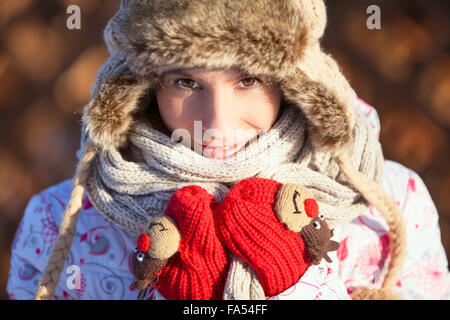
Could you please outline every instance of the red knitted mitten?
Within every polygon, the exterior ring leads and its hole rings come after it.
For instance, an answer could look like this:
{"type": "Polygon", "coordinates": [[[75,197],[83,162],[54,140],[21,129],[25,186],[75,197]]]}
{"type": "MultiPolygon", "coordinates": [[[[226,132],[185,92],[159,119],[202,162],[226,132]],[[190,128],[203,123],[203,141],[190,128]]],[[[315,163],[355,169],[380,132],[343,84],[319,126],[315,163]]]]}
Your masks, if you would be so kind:
{"type": "Polygon", "coordinates": [[[248,263],[256,272],[266,295],[272,296],[282,292],[297,282],[309,266],[309,260],[303,240],[298,233],[288,230],[279,222],[273,209],[276,193],[281,184],[273,180],[260,178],[250,178],[241,181],[233,186],[226,198],[216,209],[219,236],[228,249],[248,263]]]}
{"type": "Polygon", "coordinates": [[[170,258],[166,266],[161,272],[158,285],[158,289],[167,299],[194,300],[222,299],[223,292],[228,270],[228,258],[226,250],[217,237],[213,211],[216,204],[213,196],[204,189],[198,186],[192,185],[180,189],[175,192],[168,203],[165,214],[174,220],[181,235],[181,240],[178,252],[170,258]]]}

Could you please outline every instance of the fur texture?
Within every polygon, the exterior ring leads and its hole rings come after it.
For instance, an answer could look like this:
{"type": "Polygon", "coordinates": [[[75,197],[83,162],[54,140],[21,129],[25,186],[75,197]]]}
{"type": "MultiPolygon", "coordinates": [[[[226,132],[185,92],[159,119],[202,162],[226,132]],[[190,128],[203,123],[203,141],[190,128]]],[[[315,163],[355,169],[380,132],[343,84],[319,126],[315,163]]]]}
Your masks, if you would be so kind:
{"type": "Polygon", "coordinates": [[[336,149],[346,144],[350,138],[353,125],[351,90],[350,86],[332,57],[322,52],[319,43],[326,26],[326,12],[323,0],[263,0],[259,1],[241,0],[122,0],[120,10],[110,20],[104,31],[104,38],[111,56],[100,70],[92,91],[91,100],[85,108],[83,118],[84,124],[93,143],[104,150],[123,146],[127,139],[127,134],[133,124],[133,116],[140,107],[140,98],[149,90],[154,90],[157,78],[172,69],[201,67],[212,69],[224,69],[235,67],[252,76],[266,75],[279,84],[285,98],[298,106],[307,118],[313,143],[318,147],[336,149]]]}
{"type": "Polygon", "coordinates": [[[130,72],[122,60],[118,59],[112,55],[103,66],[92,89],[90,102],[85,106],[82,120],[91,140],[102,149],[116,148],[124,145],[127,138],[127,134],[133,122],[133,116],[138,110],[140,98],[143,96],[150,85],[150,81],[139,80],[134,74],[130,72]]]}
{"type": "Polygon", "coordinates": [[[309,123],[308,131],[315,146],[321,148],[339,148],[350,140],[352,130],[354,122],[352,114],[348,115],[349,105],[339,100],[336,94],[327,88],[324,83],[310,80],[300,69],[296,76],[289,78],[289,82],[282,86],[282,90],[286,99],[299,106],[309,123]]]}
{"type": "Polygon", "coordinates": [[[251,74],[271,74],[283,77],[291,71],[292,65],[311,40],[307,27],[309,21],[305,21],[293,1],[280,0],[276,1],[260,1],[242,0],[238,1],[208,0],[175,0],[170,1],[129,1],[129,5],[125,7],[117,22],[120,27],[117,36],[134,72],[144,75],[155,73],[160,75],[167,71],[178,68],[187,68],[201,66],[208,68],[229,68],[237,65],[251,74]],[[136,32],[138,27],[142,31],[136,32]]]}

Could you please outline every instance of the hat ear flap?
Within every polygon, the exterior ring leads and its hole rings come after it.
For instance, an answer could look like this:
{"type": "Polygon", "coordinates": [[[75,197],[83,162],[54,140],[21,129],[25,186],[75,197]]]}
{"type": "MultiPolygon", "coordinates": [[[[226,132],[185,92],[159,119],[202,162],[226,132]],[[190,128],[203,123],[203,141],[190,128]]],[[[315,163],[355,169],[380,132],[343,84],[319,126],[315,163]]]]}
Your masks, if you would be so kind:
{"type": "Polygon", "coordinates": [[[88,104],[84,107],[82,120],[91,141],[103,150],[118,148],[124,145],[129,130],[133,122],[133,114],[138,108],[140,98],[145,95],[146,91],[150,86],[149,80],[140,79],[128,69],[124,60],[112,55],[100,69],[91,91],[91,98],[88,104]]]}
{"type": "Polygon", "coordinates": [[[286,99],[297,105],[303,112],[308,122],[308,132],[315,147],[336,150],[346,144],[351,138],[354,125],[354,113],[353,109],[354,95],[353,90],[341,72],[338,65],[332,57],[321,51],[318,42],[312,50],[308,50],[299,60],[295,72],[291,75],[283,80],[282,89],[286,99]]]}

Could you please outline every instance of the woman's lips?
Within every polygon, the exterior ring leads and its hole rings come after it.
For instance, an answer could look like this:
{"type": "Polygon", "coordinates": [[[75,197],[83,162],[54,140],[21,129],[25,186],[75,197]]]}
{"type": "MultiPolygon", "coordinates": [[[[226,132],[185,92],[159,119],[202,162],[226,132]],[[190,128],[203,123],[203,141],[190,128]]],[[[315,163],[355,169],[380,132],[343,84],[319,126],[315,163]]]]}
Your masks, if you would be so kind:
{"type": "Polygon", "coordinates": [[[229,139],[230,143],[228,144],[227,145],[226,140],[221,141],[215,140],[212,142],[207,142],[201,141],[201,142],[194,140],[193,142],[196,144],[201,145],[206,147],[215,148],[223,148],[232,147],[236,145],[240,145],[245,143],[247,142],[241,141],[235,141],[238,139],[229,139]]]}
{"type": "Polygon", "coordinates": [[[225,146],[223,145],[208,145],[202,144],[202,152],[204,156],[212,158],[223,159],[231,156],[235,154],[241,150],[247,143],[248,142],[244,142],[242,143],[225,146]]]}
{"type": "Polygon", "coordinates": [[[232,148],[236,148],[234,147],[244,144],[242,143],[238,143],[240,144],[226,145],[216,145],[202,144],[202,147],[212,149],[217,149],[226,150],[232,148]]]}

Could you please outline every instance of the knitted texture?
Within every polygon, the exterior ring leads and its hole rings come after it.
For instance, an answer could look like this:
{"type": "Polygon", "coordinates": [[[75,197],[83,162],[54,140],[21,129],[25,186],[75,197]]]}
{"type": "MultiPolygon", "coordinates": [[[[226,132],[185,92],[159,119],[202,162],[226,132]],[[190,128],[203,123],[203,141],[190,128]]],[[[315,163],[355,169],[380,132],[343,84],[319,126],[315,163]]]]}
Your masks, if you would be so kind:
{"type": "Polygon", "coordinates": [[[266,297],[263,289],[256,273],[247,263],[237,256],[232,255],[233,257],[230,263],[230,270],[228,274],[223,297],[226,300],[264,300],[266,297]]]}
{"type": "Polygon", "coordinates": [[[140,262],[137,258],[138,254],[144,254],[141,252],[135,252],[132,257],[131,264],[133,274],[137,280],[132,283],[131,287],[138,290],[145,290],[149,286],[157,286],[159,274],[166,264],[168,259],[156,259],[151,257],[146,253],[140,262]]]}
{"type": "Polygon", "coordinates": [[[146,227],[147,232],[139,235],[131,262],[132,272],[137,280],[132,283],[131,287],[141,290],[138,296],[138,299],[145,295],[148,286],[157,287],[159,280],[159,276],[163,269],[166,265],[169,258],[173,256],[178,251],[181,238],[181,236],[174,221],[169,216],[163,216],[151,220],[146,227]]]}
{"type": "MultiPolygon", "coordinates": [[[[167,259],[174,255],[178,251],[179,245],[181,238],[179,231],[174,221],[170,217],[166,216],[162,216],[150,220],[145,229],[147,235],[150,242],[149,248],[143,252],[148,253],[151,257],[159,259],[167,259]]],[[[138,239],[138,247],[139,245],[139,237],[138,239]]]]}
{"type": "Polygon", "coordinates": [[[253,268],[256,272],[266,295],[275,295],[280,293],[296,283],[306,270],[309,264],[308,257],[305,252],[305,246],[299,234],[286,229],[278,220],[272,208],[275,202],[275,195],[281,184],[273,180],[257,178],[249,178],[236,184],[221,204],[217,207],[217,211],[219,236],[228,249],[237,256],[241,258],[253,268]]]}
{"type": "Polygon", "coordinates": [[[274,210],[279,221],[285,224],[288,229],[295,232],[300,232],[301,229],[311,221],[312,217],[316,214],[314,205],[311,205],[312,201],[317,205],[315,200],[311,198],[312,196],[311,192],[306,187],[289,183],[281,186],[278,190],[276,196],[276,201],[274,206],[274,210]]]}
{"type": "Polygon", "coordinates": [[[137,248],[142,252],[147,252],[150,247],[151,241],[150,242],[150,238],[147,233],[146,235],[145,233],[139,236],[137,242],[137,248]]]}
{"type": "Polygon", "coordinates": [[[339,244],[336,242],[329,239],[333,236],[333,231],[329,227],[322,214],[320,214],[313,219],[309,224],[302,228],[300,234],[305,244],[307,253],[311,264],[315,265],[319,264],[323,257],[327,262],[331,263],[332,261],[327,253],[330,251],[335,251],[339,248],[339,244]]]}
{"type": "Polygon", "coordinates": [[[309,198],[304,201],[304,205],[305,211],[308,217],[312,218],[316,217],[316,216],[318,212],[318,205],[315,199],[309,198]]]}
{"type": "Polygon", "coordinates": [[[181,240],[178,252],[170,258],[166,266],[161,272],[158,285],[161,293],[168,299],[197,300],[213,299],[214,300],[221,299],[228,270],[228,254],[216,235],[215,219],[213,210],[216,205],[214,197],[204,189],[198,186],[189,186],[180,189],[172,196],[164,213],[174,220],[181,235],[181,240]]]}

